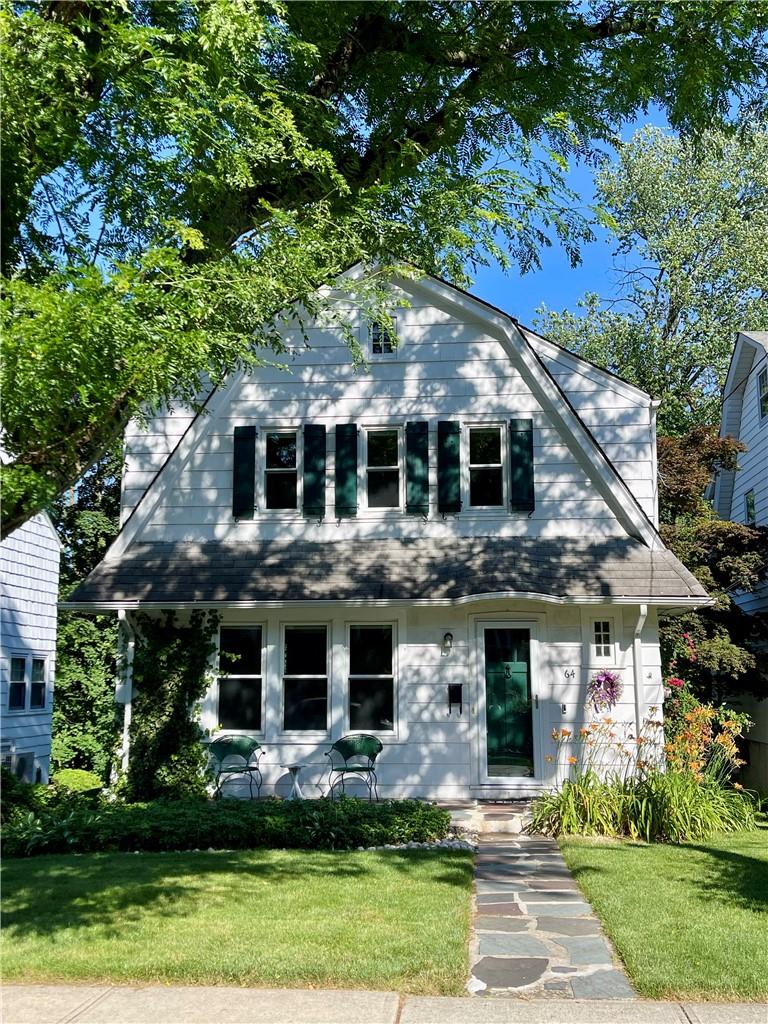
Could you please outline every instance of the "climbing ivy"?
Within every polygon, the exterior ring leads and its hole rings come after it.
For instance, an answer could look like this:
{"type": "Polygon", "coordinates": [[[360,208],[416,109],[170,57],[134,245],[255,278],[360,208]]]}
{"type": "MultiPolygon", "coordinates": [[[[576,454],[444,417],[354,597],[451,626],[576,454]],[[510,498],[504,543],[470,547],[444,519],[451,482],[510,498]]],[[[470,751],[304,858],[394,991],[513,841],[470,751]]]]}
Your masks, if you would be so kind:
{"type": "Polygon", "coordinates": [[[130,754],[125,786],[127,799],[133,801],[205,794],[205,756],[198,719],[199,703],[208,687],[210,657],[215,649],[214,639],[221,617],[215,612],[193,611],[187,624],[178,624],[175,612],[167,611],[158,619],[142,613],[135,622],[136,636],[133,666],[133,682],[134,690],[130,731],[130,754]]]}

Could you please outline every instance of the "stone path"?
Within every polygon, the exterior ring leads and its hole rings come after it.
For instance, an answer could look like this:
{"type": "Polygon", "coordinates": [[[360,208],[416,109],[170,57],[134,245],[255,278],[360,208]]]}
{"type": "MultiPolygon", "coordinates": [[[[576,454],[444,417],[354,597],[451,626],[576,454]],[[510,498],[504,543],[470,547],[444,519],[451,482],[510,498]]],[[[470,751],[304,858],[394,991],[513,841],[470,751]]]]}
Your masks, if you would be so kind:
{"type": "Polygon", "coordinates": [[[478,995],[570,998],[581,999],[635,999],[635,993],[602,932],[599,921],[577,887],[554,841],[542,837],[521,835],[507,837],[497,833],[480,835],[475,871],[476,897],[469,991],[478,995]]]}

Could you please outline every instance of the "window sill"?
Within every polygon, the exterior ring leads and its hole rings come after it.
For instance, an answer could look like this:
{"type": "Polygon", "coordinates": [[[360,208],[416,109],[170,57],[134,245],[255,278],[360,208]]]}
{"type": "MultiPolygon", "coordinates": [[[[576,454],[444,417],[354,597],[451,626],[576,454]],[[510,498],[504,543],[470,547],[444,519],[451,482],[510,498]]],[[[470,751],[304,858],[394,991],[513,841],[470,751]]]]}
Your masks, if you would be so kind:
{"type": "Polygon", "coordinates": [[[22,715],[43,715],[50,712],[50,708],[37,708],[33,709],[29,708],[17,709],[7,709],[3,714],[13,716],[22,715]]]}

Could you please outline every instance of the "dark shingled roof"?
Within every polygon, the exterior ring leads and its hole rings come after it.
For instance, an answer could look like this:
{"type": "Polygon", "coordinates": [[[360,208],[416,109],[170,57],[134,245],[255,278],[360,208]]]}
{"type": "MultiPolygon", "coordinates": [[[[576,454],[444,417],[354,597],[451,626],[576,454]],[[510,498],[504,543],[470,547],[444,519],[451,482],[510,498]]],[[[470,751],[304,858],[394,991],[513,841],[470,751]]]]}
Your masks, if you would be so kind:
{"type": "Polygon", "coordinates": [[[708,598],[704,589],[667,549],[652,550],[631,538],[589,541],[581,539],[486,538],[386,539],[324,543],[281,541],[230,544],[212,542],[135,543],[120,557],[103,561],[75,591],[65,604],[132,604],[148,602],[171,605],[183,602],[237,602],[337,600],[415,600],[456,599],[510,591],[570,599],[599,598],[659,599],[708,598]]]}

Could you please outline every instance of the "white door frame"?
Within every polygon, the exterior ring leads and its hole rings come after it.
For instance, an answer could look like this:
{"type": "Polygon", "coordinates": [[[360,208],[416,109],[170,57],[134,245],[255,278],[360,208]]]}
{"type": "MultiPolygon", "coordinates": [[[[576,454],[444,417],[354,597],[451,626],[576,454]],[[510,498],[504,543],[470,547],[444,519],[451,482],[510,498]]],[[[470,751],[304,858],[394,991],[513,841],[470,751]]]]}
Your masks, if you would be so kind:
{"type": "Polygon", "coordinates": [[[544,780],[542,723],[543,717],[541,704],[542,700],[540,645],[542,641],[543,616],[519,615],[510,614],[491,618],[473,615],[474,627],[471,631],[473,649],[471,653],[476,698],[473,703],[472,786],[480,788],[530,788],[531,784],[541,784],[544,780]],[[530,663],[531,695],[533,700],[532,719],[534,755],[534,776],[506,777],[488,775],[487,762],[486,683],[485,675],[484,631],[488,628],[528,629],[530,640],[530,663]]]}

